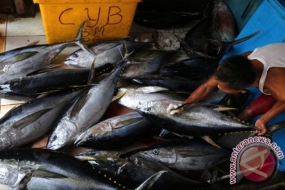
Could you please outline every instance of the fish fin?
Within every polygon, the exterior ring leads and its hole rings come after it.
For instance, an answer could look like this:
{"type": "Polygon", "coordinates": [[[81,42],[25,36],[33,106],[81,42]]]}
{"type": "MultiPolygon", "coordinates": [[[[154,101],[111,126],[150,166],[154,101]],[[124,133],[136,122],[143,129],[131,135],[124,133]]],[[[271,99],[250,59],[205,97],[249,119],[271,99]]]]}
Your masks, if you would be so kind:
{"type": "Polygon", "coordinates": [[[211,39],[207,39],[207,41],[215,45],[219,46],[223,46],[227,45],[228,46],[232,46],[243,42],[251,38],[260,32],[260,30],[258,31],[253,33],[245,37],[239,39],[232,42],[225,42],[217,40],[211,39]]]}
{"type": "Polygon", "coordinates": [[[92,63],[91,66],[90,72],[89,73],[88,80],[87,84],[92,84],[95,80],[96,76],[95,78],[96,74],[95,76],[95,62],[96,58],[95,58],[92,63]]]}
{"type": "Polygon", "coordinates": [[[82,110],[81,109],[85,104],[87,101],[89,97],[89,88],[86,88],[82,93],[76,102],[70,114],[71,117],[74,117],[78,112],[78,110],[82,110]]]}
{"type": "Polygon", "coordinates": [[[50,111],[52,109],[45,109],[41,110],[37,112],[31,114],[27,116],[26,117],[21,119],[14,123],[12,127],[22,129],[26,126],[32,123],[38,119],[46,113],[50,111]]]}
{"type": "Polygon", "coordinates": [[[247,36],[237,40],[236,39],[233,43],[232,41],[232,45],[234,45],[245,41],[253,37],[261,31],[259,30],[247,36]]]}
{"type": "Polygon", "coordinates": [[[27,189],[27,185],[33,176],[34,172],[34,170],[32,170],[28,172],[20,181],[18,185],[14,188],[12,189],[15,190],[25,190],[27,189]]]}
{"type": "Polygon", "coordinates": [[[285,121],[281,122],[280,122],[272,125],[268,127],[268,131],[271,133],[273,133],[285,127],[285,121]]]}
{"type": "Polygon", "coordinates": [[[156,86],[142,86],[144,87],[140,87],[136,90],[138,90],[143,93],[145,94],[149,94],[163,91],[169,91],[169,89],[164,87],[156,86]]]}
{"type": "Polygon", "coordinates": [[[83,42],[83,38],[82,38],[84,30],[84,27],[87,20],[85,20],[80,26],[80,27],[75,40],[74,42],[83,50],[95,56],[93,51],[85,44],[83,42]]]}
{"type": "Polygon", "coordinates": [[[113,97],[111,101],[112,101],[112,102],[117,100],[124,96],[127,92],[129,90],[125,89],[121,89],[121,91],[117,92],[113,97]]]}
{"type": "Polygon", "coordinates": [[[239,110],[237,108],[227,107],[216,107],[218,108],[213,108],[214,110],[219,111],[224,111],[235,110],[239,110]]]}
{"type": "Polygon", "coordinates": [[[193,52],[194,53],[202,57],[208,58],[211,59],[218,59],[219,57],[220,56],[215,57],[217,56],[211,56],[206,54],[202,52],[197,51],[190,47],[182,38],[175,34],[174,34],[177,39],[180,43],[185,52],[188,56],[189,57],[191,58],[193,56],[193,52]]]}
{"type": "Polygon", "coordinates": [[[94,161],[97,159],[95,157],[86,155],[78,155],[73,157],[75,157],[75,158],[81,161],[94,161]]]}
{"type": "Polygon", "coordinates": [[[2,66],[3,65],[16,62],[24,60],[38,53],[37,51],[31,51],[29,52],[24,52],[12,57],[9,57],[1,61],[2,66]]]}
{"type": "Polygon", "coordinates": [[[135,189],[136,190],[145,190],[150,189],[153,184],[160,178],[163,173],[167,172],[166,170],[162,170],[162,171],[156,173],[144,181],[140,186],[135,189]]]}
{"type": "Polygon", "coordinates": [[[36,74],[45,73],[49,72],[55,68],[57,68],[61,66],[63,64],[53,64],[49,65],[41,69],[40,69],[28,74],[27,76],[36,75],[36,74]]]}
{"type": "Polygon", "coordinates": [[[218,148],[222,148],[217,144],[208,136],[202,136],[201,138],[203,139],[210,144],[218,148]]]}
{"type": "Polygon", "coordinates": [[[37,51],[33,51],[29,52],[26,52],[16,55],[16,60],[19,61],[26,59],[33,56],[34,55],[38,53],[37,51]]]}
{"type": "Polygon", "coordinates": [[[45,170],[36,170],[33,175],[33,177],[48,178],[67,178],[67,176],[60,174],[45,170]]]}
{"type": "Polygon", "coordinates": [[[40,41],[41,40],[38,40],[34,41],[28,44],[27,46],[32,46],[37,45],[40,41]]]}

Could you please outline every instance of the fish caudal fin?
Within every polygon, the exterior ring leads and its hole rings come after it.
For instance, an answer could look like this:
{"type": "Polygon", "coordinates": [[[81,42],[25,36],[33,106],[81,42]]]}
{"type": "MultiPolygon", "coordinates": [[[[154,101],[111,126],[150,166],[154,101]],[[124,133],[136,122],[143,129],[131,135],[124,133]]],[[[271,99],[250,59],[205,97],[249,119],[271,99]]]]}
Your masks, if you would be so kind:
{"type": "Polygon", "coordinates": [[[89,48],[88,48],[86,44],[84,44],[82,36],[83,34],[85,24],[87,20],[85,20],[80,26],[80,27],[75,40],[74,42],[82,49],[87,52],[93,55],[94,55],[94,52],[89,48]]]}

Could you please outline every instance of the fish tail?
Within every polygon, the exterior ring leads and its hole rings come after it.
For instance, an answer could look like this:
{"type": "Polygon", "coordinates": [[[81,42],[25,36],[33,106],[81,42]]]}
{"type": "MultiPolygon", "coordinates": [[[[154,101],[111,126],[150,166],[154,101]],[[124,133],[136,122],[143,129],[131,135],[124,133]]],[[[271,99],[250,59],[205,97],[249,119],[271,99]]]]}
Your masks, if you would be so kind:
{"type": "Polygon", "coordinates": [[[82,49],[87,52],[93,55],[94,55],[94,52],[89,48],[88,47],[85,43],[84,45],[84,41],[82,35],[83,37],[84,27],[87,20],[85,20],[80,26],[79,30],[75,39],[74,42],[75,43],[82,49]]]}
{"type": "Polygon", "coordinates": [[[277,123],[270,126],[268,128],[267,134],[270,135],[271,135],[275,132],[285,127],[285,121],[284,121],[277,123]]]}

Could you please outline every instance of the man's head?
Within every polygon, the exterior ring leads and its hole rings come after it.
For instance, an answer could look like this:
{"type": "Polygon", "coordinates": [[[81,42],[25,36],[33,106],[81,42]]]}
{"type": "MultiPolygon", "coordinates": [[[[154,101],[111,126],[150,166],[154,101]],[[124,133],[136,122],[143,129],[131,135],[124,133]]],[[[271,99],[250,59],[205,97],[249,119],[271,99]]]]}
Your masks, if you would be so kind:
{"type": "Polygon", "coordinates": [[[217,70],[215,74],[216,77],[219,82],[218,87],[219,88],[224,91],[228,93],[231,93],[246,92],[245,88],[247,88],[253,84],[256,78],[256,73],[254,68],[250,60],[243,56],[239,55],[235,55],[230,57],[229,57],[221,61],[220,66],[217,70]]]}

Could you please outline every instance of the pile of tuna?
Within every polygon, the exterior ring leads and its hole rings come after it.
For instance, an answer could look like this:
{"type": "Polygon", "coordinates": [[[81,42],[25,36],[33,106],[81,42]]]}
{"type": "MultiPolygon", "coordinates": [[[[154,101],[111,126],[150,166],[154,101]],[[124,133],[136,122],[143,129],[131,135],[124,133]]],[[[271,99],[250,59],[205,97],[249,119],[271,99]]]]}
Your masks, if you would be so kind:
{"type": "Polygon", "coordinates": [[[242,41],[235,41],[234,22],[225,4],[219,0],[215,0],[210,10],[212,15],[202,20],[187,33],[184,40],[181,39],[181,49],[172,51],[159,50],[152,42],[138,42],[127,40],[116,40],[97,43],[87,47],[82,42],[83,22],[75,41],[49,45],[33,45],[12,50],[0,54],[0,86],[2,97],[28,99],[27,102],[11,110],[0,121],[0,184],[6,187],[21,189],[171,189],[182,189],[212,189],[214,183],[218,180],[216,167],[230,160],[231,150],[243,139],[249,136],[255,128],[219,111],[221,101],[225,96],[224,92],[214,91],[202,102],[190,105],[179,115],[170,115],[165,111],[170,103],[179,104],[205,80],[210,76],[217,67],[220,59],[228,47],[242,41]],[[53,61],[63,49],[76,42],[81,48],[67,57],[64,63],[58,67],[51,67],[53,61]],[[45,149],[30,148],[26,147],[45,134],[50,134],[45,149]],[[128,113],[106,117],[107,110],[114,104],[119,108],[128,108],[128,113]],[[64,153],[64,148],[73,146],[88,148],[76,156],[64,153]]]}

